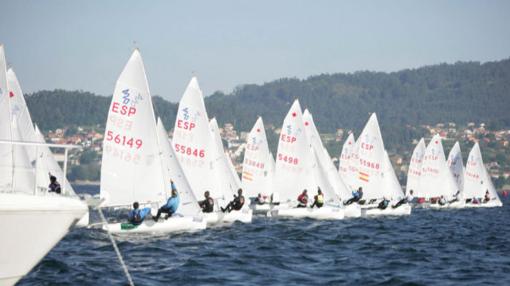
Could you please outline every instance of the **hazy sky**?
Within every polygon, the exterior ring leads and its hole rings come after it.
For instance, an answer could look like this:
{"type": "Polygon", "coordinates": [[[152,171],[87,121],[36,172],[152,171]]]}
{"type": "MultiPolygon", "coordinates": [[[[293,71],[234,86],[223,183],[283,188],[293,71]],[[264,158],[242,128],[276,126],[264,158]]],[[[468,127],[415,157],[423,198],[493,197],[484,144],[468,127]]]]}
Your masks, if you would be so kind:
{"type": "Polygon", "coordinates": [[[510,1],[429,1],[298,1],[294,0],[284,1],[104,1],[10,1],[0,0],[0,42],[5,44],[7,59],[16,72],[25,92],[58,88],[87,90],[103,95],[111,95],[116,80],[136,43],[143,56],[152,93],[177,102],[194,71],[206,96],[217,90],[229,92],[237,85],[248,83],[261,83],[284,77],[305,78],[319,73],[351,72],[359,70],[392,71],[444,62],[497,60],[510,57],[510,1]]]}

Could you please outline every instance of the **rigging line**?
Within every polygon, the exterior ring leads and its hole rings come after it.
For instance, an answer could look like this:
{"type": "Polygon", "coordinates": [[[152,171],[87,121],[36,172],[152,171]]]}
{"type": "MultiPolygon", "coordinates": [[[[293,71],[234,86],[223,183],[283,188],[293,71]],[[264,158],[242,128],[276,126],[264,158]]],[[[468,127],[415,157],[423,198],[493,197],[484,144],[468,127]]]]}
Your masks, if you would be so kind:
{"type": "Polygon", "coordinates": [[[127,266],[124,261],[121,253],[115,241],[115,240],[110,232],[107,222],[102,211],[101,207],[97,207],[98,211],[100,215],[101,219],[106,227],[106,229],[107,233],[116,253],[119,261],[123,269],[125,275],[127,279],[130,286],[134,286],[134,283],[130,274],[127,266]]]}

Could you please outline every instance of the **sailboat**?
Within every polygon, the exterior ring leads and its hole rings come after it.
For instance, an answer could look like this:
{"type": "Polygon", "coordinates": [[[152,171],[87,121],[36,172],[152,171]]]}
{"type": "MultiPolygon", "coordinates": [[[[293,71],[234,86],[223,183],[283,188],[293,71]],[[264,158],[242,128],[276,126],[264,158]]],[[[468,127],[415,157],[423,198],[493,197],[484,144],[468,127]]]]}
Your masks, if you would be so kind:
{"type": "Polygon", "coordinates": [[[407,177],[406,194],[413,190],[413,196],[420,198],[424,198],[426,195],[420,192],[419,183],[421,176],[421,167],[426,148],[426,146],[424,138],[421,138],[413,151],[412,155],[408,169],[407,177]]]}
{"type": "MultiPolygon", "coordinates": [[[[37,192],[46,192],[50,183],[48,173],[54,175],[58,180],[62,182],[62,191],[64,195],[78,197],[52,153],[50,149],[47,145],[43,135],[36,125],[32,125],[32,120],[18,80],[14,71],[11,67],[7,72],[7,81],[12,93],[11,100],[11,113],[15,120],[20,136],[20,141],[40,143],[37,147],[27,147],[26,149],[28,158],[32,165],[35,166],[36,172],[35,183],[37,192]]],[[[89,213],[87,212],[75,226],[84,227],[88,225],[89,221],[89,213]]]]}
{"type": "Polygon", "coordinates": [[[479,145],[476,142],[471,151],[470,151],[464,174],[464,190],[463,194],[466,201],[465,207],[501,207],[502,203],[500,199],[489,175],[484,165],[479,145]],[[485,200],[486,192],[489,192],[489,201],[485,200]],[[478,199],[479,203],[475,203],[474,198],[478,199]]]}
{"type": "Polygon", "coordinates": [[[356,142],[353,133],[349,133],[347,138],[342,147],[341,153],[339,159],[339,166],[338,171],[341,178],[346,184],[350,188],[348,189],[352,190],[356,188],[353,178],[355,178],[355,172],[350,171],[350,162],[353,150],[356,142]]]}
{"type": "MultiPolygon", "coordinates": [[[[317,156],[308,140],[299,101],[295,100],[284,120],[279,139],[278,150],[275,168],[275,174],[273,182],[273,193],[279,193],[280,204],[271,210],[271,215],[274,216],[296,218],[302,218],[306,217],[316,219],[344,219],[344,212],[341,208],[327,204],[322,207],[317,209],[305,208],[298,208],[296,199],[301,192],[305,189],[309,191],[310,195],[314,194],[318,186],[322,184],[324,188],[328,182],[319,168],[321,166],[317,162],[317,156]]],[[[335,199],[335,195],[330,194],[330,198],[335,199]]]]}
{"type": "Polygon", "coordinates": [[[454,177],[458,190],[462,191],[463,190],[464,180],[464,168],[462,156],[460,146],[458,141],[457,141],[452,148],[448,156],[447,163],[454,177]]]}
{"type": "MultiPolygon", "coordinates": [[[[323,144],[311,113],[306,109],[304,110],[303,117],[307,137],[316,156],[316,161],[320,168],[324,174],[319,174],[319,176],[325,176],[329,187],[321,188],[327,196],[331,197],[334,203],[336,203],[344,209],[344,215],[347,217],[361,217],[361,209],[359,205],[355,204],[344,206],[341,203],[343,199],[351,198],[352,194],[348,187],[341,178],[333,163],[328,151],[323,144]]],[[[318,176],[316,174],[316,180],[319,180],[318,176]]]]}
{"type": "Polygon", "coordinates": [[[252,206],[254,211],[267,212],[270,208],[270,198],[272,194],[271,190],[274,168],[274,161],[268,147],[267,139],[262,118],[259,117],[252,128],[247,137],[243,162],[242,179],[242,186],[247,196],[253,200],[258,197],[259,194],[265,199],[266,203],[255,202],[252,206]]]}
{"type": "MultiPolygon", "coordinates": [[[[223,197],[227,203],[232,200],[237,194],[237,192],[241,187],[241,183],[232,163],[230,158],[224,150],[219,128],[216,119],[212,118],[209,123],[210,130],[213,138],[212,144],[214,145],[213,154],[214,152],[213,163],[215,167],[217,182],[219,183],[219,187],[223,192],[223,197]]],[[[249,201],[245,199],[245,203],[240,211],[233,210],[223,215],[222,220],[224,222],[230,222],[239,221],[245,223],[250,223],[252,220],[252,211],[249,207],[249,201]]]]}
{"type": "MultiPolygon", "coordinates": [[[[101,172],[101,182],[100,197],[103,201],[101,207],[127,207],[136,201],[143,205],[159,206],[165,203],[170,191],[170,180],[169,163],[172,153],[168,151],[163,143],[168,142],[158,134],[151,97],[142,58],[137,48],[132,54],[117,81],[109,110],[105,131],[101,172]]],[[[102,227],[113,233],[175,232],[200,230],[206,227],[205,221],[194,212],[188,213],[186,190],[187,186],[182,177],[177,176],[174,182],[181,198],[182,202],[176,213],[166,220],[154,221],[146,218],[141,225],[127,227],[122,223],[110,223],[102,227]]]]}
{"type": "Polygon", "coordinates": [[[35,180],[36,169],[30,160],[30,153],[35,158],[35,148],[42,146],[36,142],[29,142],[23,139],[20,113],[13,113],[14,102],[20,94],[7,80],[7,76],[5,54],[3,45],[0,45],[0,202],[0,228],[2,232],[0,239],[0,285],[13,285],[25,275],[67,234],[69,230],[87,211],[87,206],[82,202],[74,197],[37,192],[35,180]]]}
{"type": "Polygon", "coordinates": [[[364,128],[357,141],[357,149],[356,151],[358,159],[358,171],[357,182],[363,189],[362,207],[362,215],[409,215],[411,212],[411,206],[406,203],[396,208],[392,206],[405,197],[399,184],[385,148],[376,114],[373,112],[364,128]],[[390,205],[384,210],[377,208],[377,201],[384,198],[390,201],[390,205]]]}
{"type": "Polygon", "coordinates": [[[203,198],[204,192],[209,191],[211,196],[215,201],[215,212],[203,214],[208,224],[215,224],[223,222],[230,222],[234,220],[245,220],[246,216],[242,211],[232,211],[228,215],[220,211],[220,207],[225,207],[229,200],[233,199],[233,192],[237,190],[235,184],[229,184],[225,177],[227,176],[231,177],[232,173],[229,169],[225,167],[223,147],[221,150],[221,156],[217,155],[220,153],[220,146],[217,144],[218,138],[214,138],[213,134],[210,129],[208,118],[202,94],[196,77],[193,77],[187,87],[179,103],[179,107],[176,119],[172,142],[177,157],[182,166],[184,172],[190,183],[193,193],[197,199],[203,198]]]}
{"type": "Polygon", "coordinates": [[[432,138],[425,151],[421,168],[421,176],[417,193],[421,197],[422,195],[425,200],[430,202],[430,207],[439,208],[456,208],[463,207],[463,202],[460,200],[456,200],[456,195],[460,191],[447,163],[444,152],[440,135],[436,134],[432,138]],[[437,203],[438,199],[442,196],[448,203],[446,205],[442,206],[437,203]]]}

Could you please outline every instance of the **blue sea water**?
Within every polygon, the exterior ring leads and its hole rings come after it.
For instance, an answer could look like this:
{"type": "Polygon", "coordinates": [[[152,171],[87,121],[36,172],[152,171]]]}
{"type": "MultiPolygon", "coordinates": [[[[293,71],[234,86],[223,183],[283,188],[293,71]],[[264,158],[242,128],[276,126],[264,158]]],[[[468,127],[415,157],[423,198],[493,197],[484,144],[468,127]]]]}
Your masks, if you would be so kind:
{"type": "MultiPolygon", "coordinates": [[[[229,227],[211,228],[197,233],[153,236],[144,235],[117,238],[117,242],[136,285],[337,285],[344,284],[383,285],[479,285],[510,285],[510,200],[503,198],[503,208],[450,210],[413,209],[412,216],[348,219],[340,221],[286,220],[262,217],[255,217],[252,224],[237,223],[229,227]]],[[[126,285],[126,280],[106,233],[92,229],[74,229],[21,281],[19,285],[126,285]]],[[[80,187],[78,191],[97,192],[97,187],[80,187]]],[[[92,219],[97,221],[97,214],[92,213],[92,219]]]]}

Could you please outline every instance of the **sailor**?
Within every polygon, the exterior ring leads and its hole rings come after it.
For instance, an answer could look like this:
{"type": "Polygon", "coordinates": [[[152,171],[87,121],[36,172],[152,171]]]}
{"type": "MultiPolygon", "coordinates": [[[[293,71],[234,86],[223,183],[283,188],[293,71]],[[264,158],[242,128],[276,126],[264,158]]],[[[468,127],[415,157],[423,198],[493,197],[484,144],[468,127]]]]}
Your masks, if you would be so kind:
{"type": "Polygon", "coordinates": [[[484,201],[482,202],[486,203],[489,202],[491,198],[490,197],[489,191],[487,189],[484,197],[484,201]]]}
{"type": "Polygon", "coordinates": [[[459,201],[460,191],[459,189],[454,195],[452,200],[449,201],[449,203],[453,203],[454,202],[459,201]]]}
{"type": "Polygon", "coordinates": [[[307,207],[308,199],[307,191],[305,188],[302,193],[298,196],[297,201],[298,199],[298,203],[297,207],[299,208],[303,208],[307,207]]]}
{"type": "Polygon", "coordinates": [[[134,225],[138,225],[142,223],[145,218],[150,212],[150,208],[146,207],[148,208],[139,209],[139,205],[138,201],[133,203],[133,208],[128,214],[128,222],[134,225]]]}
{"type": "Polygon", "coordinates": [[[318,188],[318,192],[316,196],[314,196],[314,201],[310,208],[313,208],[314,206],[318,206],[316,207],[321,208],[323,206],[324,202],[324,196],[320,188],[318,188]]]}
{"type": "Polygon", "coordinates": [[[389,204],[390,201],[387,199],[385,198],[387,197],[383,197],[383,200],[378,204],[378,208],[383,210],[387,208],[389,204]]]}
{"type": "Polygon", "coordinates": [[[414,199],[413,192],[414,194],[413,190],[410,190],[407,196],[399,201],[397,204],[393,206],[393,208],[397,208],[403,204],[406,203],[412,203],[412,202],[414,199]]]}
{"type": "Polygon", "coordinates": [[[214,208],[214,201],[210,196],[210,192],[208,191],[207,190],[204,194],[205,199],[204,200],[199,202],[199,205],[202,210],[202,212],[206,213],[210,213],[213,212],[214,208]]]}
{"type": "Polygon", "coordinates": [[[478,198],[477,197],[473,197],[471,200],[471,203],[474,204],[479,204],[480,202],[478,198]]]}
{"type": "Polygon", "coordinates": [[[357,191],[353,191],[352,194],[353,197],[348,200],[343,204],[345,205],[349,205],[355,202],[356,202],[360,201],[363,195],[363,190],[361,186],[360,186],[357,191]]]}
{"type": "Polygon", "coordinates": [[[446,205],[447,201],[446,203],[446,200],[443,195],[441,195],[438,201],[438,204],[442,206],[446,205]]]}
{"type": "Polygon", "coordinates": [[[234,199],[230,202],[229,203],[225,208],[221,208],[222,212],[230,212],[233,210],[241,210],[242,206],[243,207],[245,200],[244,196],[242,194],[242,188],[238,189],[238,194],[236,197],[234,194],[234,199]]]}
{"type": "Polygon", "coordinates": [[[255,201],[257,203],[255,204],[262,205],[266,203],[266,197],[264,196],[260,193],[259,193],[255,201]]]}
{"type": "Polygon", "coordinates": [[[59,182],[58,183],[57,178],[50,173],[49,172],[50,183],[48,187],[49,188],[48,192],[54,192],[58,194],[62,193],[61,192],[61,186],[59,182]]]}
{"type": "Polygon", "coordinates": [[[180,203],[180,199],[177,190],[173,181],[171,179],[171,184],[172,194],[170,198],[168,199],[166,204],[159,208],[157,215],[153,218],[156,222],[158,221],[161,215],[161,213],[165,213],[167,214],[166,219],[167,219],[173,215],[176,211],[180,203]]]}

